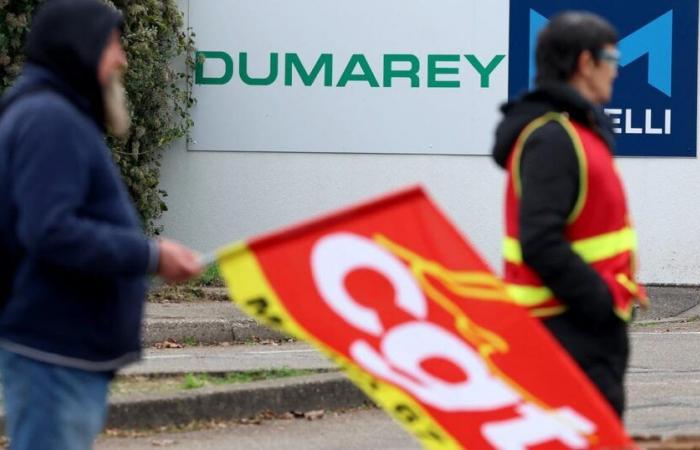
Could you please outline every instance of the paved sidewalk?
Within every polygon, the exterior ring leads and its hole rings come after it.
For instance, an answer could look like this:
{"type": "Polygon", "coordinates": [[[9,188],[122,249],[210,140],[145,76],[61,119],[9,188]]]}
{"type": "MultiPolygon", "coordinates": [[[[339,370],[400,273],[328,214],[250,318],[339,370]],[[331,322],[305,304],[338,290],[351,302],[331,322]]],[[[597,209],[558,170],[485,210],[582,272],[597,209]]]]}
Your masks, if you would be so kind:
{"type": "Polygon", "coordinates": [[[139,363],[128,367],[120,373],[126,375],[163,374],[176,374],[202,372],[210,373],[278,369],[284,368],[317,370],[322,369],[333,369],[337,367],[321,354],[306,344],[300,343],[290,343],[278,345],[249,345],[198,347],[188,347],[180,349],[146,349],[143,360],[139,363]]]}

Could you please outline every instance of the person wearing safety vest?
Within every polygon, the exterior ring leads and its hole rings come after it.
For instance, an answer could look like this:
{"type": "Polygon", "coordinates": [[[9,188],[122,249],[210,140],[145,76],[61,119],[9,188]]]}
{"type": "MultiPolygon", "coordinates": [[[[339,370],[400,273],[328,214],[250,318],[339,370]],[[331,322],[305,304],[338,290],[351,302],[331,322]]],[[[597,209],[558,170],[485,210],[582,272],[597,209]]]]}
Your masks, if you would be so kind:
{"type": "Polygon", "coordinates": [[[636,238],[621,180],[613,159],[614,141],[612,125],[600,106],[611,99],[619,58],[617,32],[607,21],[595,15],[582,12],[566,12],[553,18],[538,36],[536,52],[537,73],[534,90],[503,106],[504,117],[497,129],[493,156],[497,163],[508,172],[505,199],[504,279],[511,298],[538,318],[573,358],[620,417],[624,410],[624,377],[628,363],[629,350],[627,328],[636,301],[647,302],[645,290],[636,280],[636,238]]]}

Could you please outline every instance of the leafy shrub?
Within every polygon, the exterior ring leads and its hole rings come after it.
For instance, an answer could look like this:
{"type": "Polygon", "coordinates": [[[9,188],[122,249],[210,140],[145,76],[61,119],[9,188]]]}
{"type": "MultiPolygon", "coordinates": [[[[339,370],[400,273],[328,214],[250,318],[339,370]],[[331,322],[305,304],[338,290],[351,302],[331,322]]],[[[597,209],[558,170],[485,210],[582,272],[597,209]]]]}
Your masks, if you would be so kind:
{"type": "MultiPolygon", "coordinates": [[[[164,198],[167,194],[159,188],[160,160],[163,152],[171,142],[184,137],[193,124],[188,112],[194,101],[191,95],[192,79],[190,75],[193,64],[193,33],[183,29],[183,17],[174,0],[104,0],[124,12],[125,19],[123,43],[129,61],[129,67],[125,79],[133,120],[131,135],[123,140],[109,139],[109,143],[131,195],[141,215],[146,230],[150,235],[161,232],[155,221],[167,210],[164,198]]],[[[9,87],[20,72],[23,60],[22,49],[33,14],[42,0],[0,0],[0,93],[9,87]]]]}

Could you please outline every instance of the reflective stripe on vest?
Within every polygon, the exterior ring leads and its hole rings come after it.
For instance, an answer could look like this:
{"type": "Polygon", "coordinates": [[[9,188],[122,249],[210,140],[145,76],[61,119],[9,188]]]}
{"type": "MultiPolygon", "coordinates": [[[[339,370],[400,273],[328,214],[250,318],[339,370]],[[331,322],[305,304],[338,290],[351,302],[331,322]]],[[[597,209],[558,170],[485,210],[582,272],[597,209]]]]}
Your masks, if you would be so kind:
{"type": "Polygon", "coordinates": [[[520,172],[520,161],[525,144],[532,134],[540,128],[550,122],[555,122],[559,123],[568,135],[573,145],[577,158],[579,173],[579,182],[578,195],[573,208],[567,219],[567,223],[571,224],[578,218],[581,213],[588,194],[588,185],[587,174],[588,170],[585,152],[583,145],[576,131],[569,121],[563,114],[552,112],[545,114],[531,122],[528,126],[524,128],[515,145],[515,150],[513,156],[512,170],[513,184],[514,191],[517,198],[521,197],[522,188],[520,172]]]}
{"type": "MultiPolygon", "coordinates": [[[[626,252],[632,252],[636,250],[636,233],[632,228],[626,227],[621,230],[575,241],[571,243],[573,250],[581,257],[584,262],[591,264],[614,257],[626,252]]],[[[507,283],[506,287],[508,292],[517,304],[530,308],[543,304],[552,299],[554,295],[549,289],[543,286],[536,286],[507,283]]],[[[503,244],[503,254],[506,261],[516,265],[522,265],[523,261],[520,243],[515,238],[505,237],[503,244]]],[[[628,280],[623,285],[632,292],[634,283],[628,280]]]]}
{"type": "Polygon", "coordinates": [[[545,303],[553,298],[553,293],[547,287],[541,286],[534,286],[506,283],[506,288],[509,295],[514,299],[516,304],[529,308],[532,308],[545,303]]]}
{"type": "MultiPolygon", "coordinates": [[[[632,228],[627,227],[620,230],[599,235],[571,242],[573,250],[587,263],[592,263],[611,258],[625,252],[636,250],[637,245],[636,234],[632,228]]],[[[522,251],[519,241],[510,237],[505,237],[503,243],[503,255],[506,261],[518,265],[523,264],[522,251]]]]}

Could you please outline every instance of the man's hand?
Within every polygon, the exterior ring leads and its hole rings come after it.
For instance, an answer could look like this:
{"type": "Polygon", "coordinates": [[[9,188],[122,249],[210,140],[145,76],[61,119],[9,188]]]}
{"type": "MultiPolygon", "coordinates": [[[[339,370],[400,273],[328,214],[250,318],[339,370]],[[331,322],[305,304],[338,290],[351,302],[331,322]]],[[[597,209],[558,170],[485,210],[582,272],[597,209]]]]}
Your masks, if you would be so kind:
{"type": "Polygon", "coordinates": [[[173,283],[183,282],[198,275],[202,272],[203,268],[200,256],[195,252],[188,248],[174,241],[166,239],[161,239],[158,243],[160,253],[157,274],[168,282],[173,283]]]}

